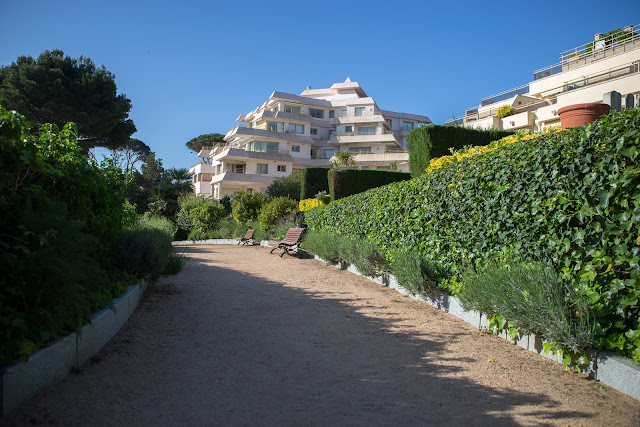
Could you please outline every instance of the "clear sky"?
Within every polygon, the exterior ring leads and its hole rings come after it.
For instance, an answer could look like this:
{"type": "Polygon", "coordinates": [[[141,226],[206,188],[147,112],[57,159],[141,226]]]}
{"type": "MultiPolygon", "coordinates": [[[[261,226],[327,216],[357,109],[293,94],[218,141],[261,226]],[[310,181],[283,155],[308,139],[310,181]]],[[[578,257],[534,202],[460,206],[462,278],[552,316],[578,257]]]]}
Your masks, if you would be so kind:
{"type": "Polygon", "coordinates": [[[38,56],[43,50],[62,49],[69,57],[87,56],[116,75],[118,90],[132,100],[131,116],[138,130],[134,137],[143,140],[163,160],[165,167],[188,167],[198,159],[185,146],[186,141],[203,133],[226,133],[240,114],[249,112],[265,102],[273,90],[299,94],[308,85],[317,89],[348,78],[359,83],[382,109],[430,116],[433,123],[441,123],[480,103],[482,98],[530,82],[534,70],[558,62],[560,52],[593,41],[593,34],[640,23],[640,0],[596,1],[394,1],[206,1],[58,1],[4,0],[0,6],[0,65],[9,65],[21,55],[38,56]]]}

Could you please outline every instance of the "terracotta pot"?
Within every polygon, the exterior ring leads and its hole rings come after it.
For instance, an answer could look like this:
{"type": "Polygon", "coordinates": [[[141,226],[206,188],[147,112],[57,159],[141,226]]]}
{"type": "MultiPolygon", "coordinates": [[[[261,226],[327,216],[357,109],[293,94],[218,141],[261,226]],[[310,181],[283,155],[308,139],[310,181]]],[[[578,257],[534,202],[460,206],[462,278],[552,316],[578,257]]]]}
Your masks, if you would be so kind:
{"type": "Polygon", "coordinates": [[[560,108],[557,112],[560,117],[563,131],[564,129],[583,126],[593,122],[609,112],[610,110],[610,106],[602,103],[586,103],[584,104],[576,104],[560,108]]]}

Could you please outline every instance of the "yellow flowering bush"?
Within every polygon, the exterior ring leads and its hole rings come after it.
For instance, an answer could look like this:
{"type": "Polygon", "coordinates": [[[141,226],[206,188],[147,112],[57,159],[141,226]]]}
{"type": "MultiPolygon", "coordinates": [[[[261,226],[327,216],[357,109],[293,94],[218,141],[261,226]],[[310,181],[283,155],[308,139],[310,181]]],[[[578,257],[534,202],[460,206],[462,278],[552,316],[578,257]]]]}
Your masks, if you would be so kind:
{"type": "Polygon", "coordinates": [[[497,109],[496,115],[501,118],[507,117],[515,114],[515,112],[514,108],[508,105],[503,105],[497,109]]]}
{"type": "Polygon", "coordinates": [[[303,212],[312,209],[316,207],[325,205],[325,202],[321,200],[314,198],[310,198],[312,199],[304,199],[299,202],[299,210],[303,212]]]}
{"type": "Polygon", "coordinates": [[[451,163],[462,161],[464,159],[484,154],[510,144],[523,140],[528,140],[536,138],[538,134],[526,134],[522,131],[493,142],[486,146],[476,146],[457,151],[451,149],[452,153],[450,156],[444,156],[433,159],[431,159],[429,165],[426,170],[428,173],[434,170],[439,169],[451,163]]]}

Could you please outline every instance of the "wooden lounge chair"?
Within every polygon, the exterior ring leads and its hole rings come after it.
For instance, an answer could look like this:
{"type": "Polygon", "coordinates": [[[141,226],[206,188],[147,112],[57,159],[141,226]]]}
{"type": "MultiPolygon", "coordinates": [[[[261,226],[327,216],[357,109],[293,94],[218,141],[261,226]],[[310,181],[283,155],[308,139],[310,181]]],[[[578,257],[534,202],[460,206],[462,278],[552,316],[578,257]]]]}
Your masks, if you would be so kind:
{"type": "Polygon", "coordinates": [[[290,250],[291,251],[298,253],[299,244],[301,240],[303,234],[306,228],[290,228],[283,239],[279,241],[269,241],[268,245],[273,247],[270,253],[272,253],[276,249],[284,249],[280,256],[282,257],[285,253],[289,254],[290,250]]]}
{"type": "Polygon", "coordinates": [[[253,244],[253,241],[254,229],[248,229],[244,237],[234,238],[238,240],[238,244],[239,246],[242,242],[242,245],[253,244]]]}

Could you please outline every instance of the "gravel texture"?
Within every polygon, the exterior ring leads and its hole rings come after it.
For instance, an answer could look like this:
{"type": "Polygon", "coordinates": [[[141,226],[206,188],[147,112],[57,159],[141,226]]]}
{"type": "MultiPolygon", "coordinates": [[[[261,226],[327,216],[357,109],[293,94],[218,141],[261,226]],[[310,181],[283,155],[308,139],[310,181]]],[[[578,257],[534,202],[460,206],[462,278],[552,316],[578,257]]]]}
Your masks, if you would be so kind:
{"type": "Polygon", "coordinates": [[[87,364],[56,385],[47,388],[0,421],[2,425],[52,424],[57,425],[291,425],[469,424],[474,425],[637,425],[640,418],[640,402],[496,337],[480,332],[461,320],[370,281],[315,260],[269,254],[268,247],[190,246],[181,248],[189,258],[183,272],[150,285],[141,304],[121,331],[87,364]]]}

